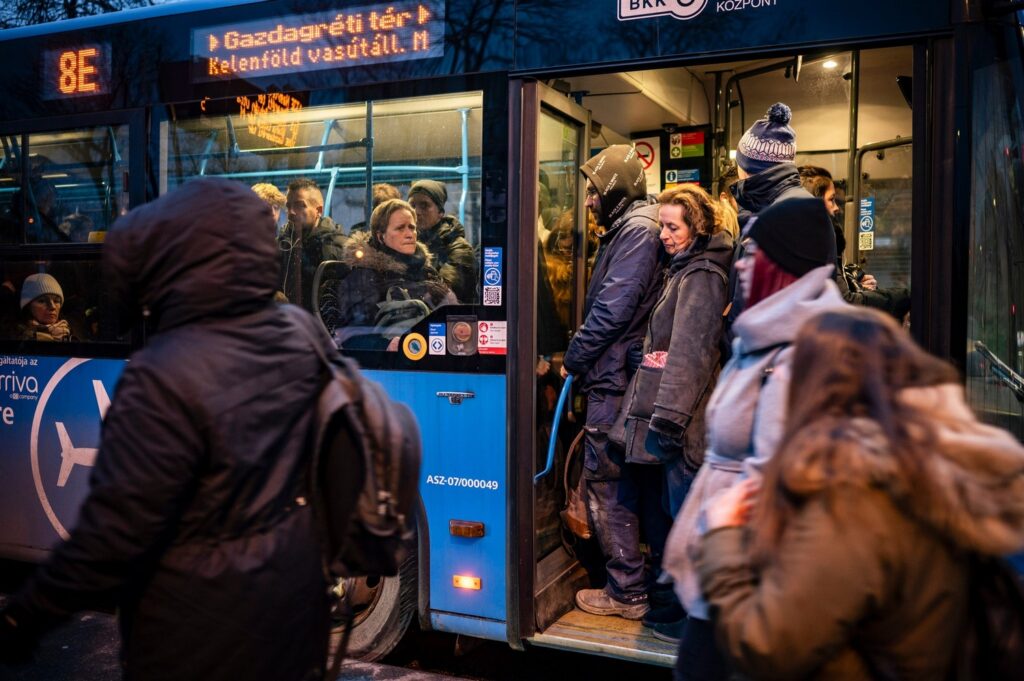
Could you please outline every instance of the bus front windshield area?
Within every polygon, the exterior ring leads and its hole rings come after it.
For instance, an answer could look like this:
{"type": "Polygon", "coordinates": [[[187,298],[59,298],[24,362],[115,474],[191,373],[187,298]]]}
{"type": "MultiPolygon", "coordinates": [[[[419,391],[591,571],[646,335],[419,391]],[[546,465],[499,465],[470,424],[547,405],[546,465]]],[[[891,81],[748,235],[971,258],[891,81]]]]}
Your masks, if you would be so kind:
{"type": "MultiPolygon", "coordinates": [[[[279,301],[300,305],[318,316],[342,349],[397,351],[400,336],[440,306],[479,303],[480,199],[482,115],[482,92],[393,100],[312,106],[286,93],[271,93],[203,103],[199,116],[183,115],[172,107],[161,131],[161,194],[197,176],[221,176],[247,183],[272,209],[280,255],[279,301]]],[[[239,239],[248,230],[262,227],[239,225],[239,239]]]]}

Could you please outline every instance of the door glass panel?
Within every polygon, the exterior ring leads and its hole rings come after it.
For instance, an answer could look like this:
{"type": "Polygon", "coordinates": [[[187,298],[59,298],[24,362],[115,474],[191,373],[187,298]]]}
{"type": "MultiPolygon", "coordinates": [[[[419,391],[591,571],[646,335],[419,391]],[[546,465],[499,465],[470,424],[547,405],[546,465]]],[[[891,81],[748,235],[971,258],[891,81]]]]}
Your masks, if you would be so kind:
{"type": "MultiPolygon", "coordinates": [[[[542,108],[538,133],[539,177],[536,230],[538,242],[537,291],[537,346],[539,354],[537,368],[537,470],[541,470],[545,464],[556,404],[562,384],[558,371],[574,323],[579,259],[577,255],[581,241],[578,223],[579,207],[579,168],[583,161],[580,145],[583,125],[542,108]]],[[[564,501],[559,474],[546,476],[537,489],[536,521],[538,558],[542,558],[560,545],[560,521],[558,512],[564,501]]],[[[556,468],[560,471],[564,461],[564,452],[573,437],[572,428],[564,427],[559,430],[560,439],[557,447],[556,468]]]]}
{"type": "Polygon", "coordinates": [[[482,128],[482,92],[470,93],[310,107],[286,95],[269,94],[203,104],[205,113],[190,117],[172,111],[162,131],[161,191],[166,191],[196,176],[221,176],[252,184],[269,184],[285,200],[276,229],[281,252],[281,293],[290,301],[317,312],[339,345],[349,350],[397,351],[399,337],[440,306],[479,303],[480,195],[482,128]],[[390,241],[384,230],[367,229],[374,205],[396,197],[418,206],[424,194],[409,195],[411,186],[420,179],[433,181],[423,213],[411,214],[406,222],[419,228],[415,244],[390,241]]]}
{"type": "Polygon", "coordinates": [[[25,137],[13,135],[3,137],[3,165],[0,169],[0,243],[77,243],[102,241],[103,235],[115,219],[128,210],[128,125],[116,125],[34,134],[25,137]],[[22,154],[28,154],[28,177],[22,182],[22,154]]]}
{"type": "Polygon", "coordinates": [[[968,304],[967,393],[969,402],[982,419],[1011,431],[1020,439],[1024,439],[1024,381],[1024,323],[1021,318],[1024,307],[1024,239],[1020,233],[1024,220],[1024,174],[1020,152],[1024,145],[1024,123],[1019,96],[1020,85],[1014,81],[1008,62],[996,62],[973,73],[972,171],[968,304]]]}
{"type": "Polygon", "coordinates": [[[905,145],[865,154],[861,167],[861,203],[859,207],[852,207],[854,223],[857,227],[857,238],[854,244],[858,255],[857,261],[865,272],[875,276],[879,290],[910,288],[912,212],[912,144],[905,145]]]}

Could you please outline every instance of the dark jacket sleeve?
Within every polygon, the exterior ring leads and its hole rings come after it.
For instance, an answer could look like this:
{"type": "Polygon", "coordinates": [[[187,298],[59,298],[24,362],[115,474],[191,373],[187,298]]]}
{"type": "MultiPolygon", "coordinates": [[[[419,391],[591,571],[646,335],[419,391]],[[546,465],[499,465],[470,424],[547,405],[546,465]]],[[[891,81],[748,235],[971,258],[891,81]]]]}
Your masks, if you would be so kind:
{"type": "Polygon", "coordinates": [[[107,414],[102,431],[101,445],[90,480],[91,489],[69,540],[57,547],[49,562],[11,602],[27,619],[27,627],[43,631],[78,610],[107,606],[116,601],[130,581],[148,573],[161,548],[168,544],[184,507],[193,496],[205,449],[185,403],[175,398],[159,380],[137,364],[129,363],[118,385],[116,396],[107,414]]]}
{"type": "Polygon", "coordinates": [[[696,565],[701,586],[709,603],[720,647],[740,672],[761,679],[803,679],[848,648],[856,627],[892,598],[890,572],[897,563],[890,554],[884,532],[891,519],[884,511],[885,501],[876,501],[876,493],[846,485],[840,489],[808,500],[791,520],[780,541],[775,560],[759,573],[752,567],[743,528],[724,528],[713,531],[703,538],[696,565]]]}
{"type": "Polygon", "coordinates": [[[652,279],[658,275],[657,263],[660,244],[647,228],[632,228],[617,237],[605,277],[584,322],[572,339],[563,360],[565,368],[573,374],[585,374],[622,332],[628,328],[636,313],[637,308],[652,285],[652,279]]]}
{"type": "Polygon", "coordinates": [[[439,274],[444,281],[455,294],[460,303],[470,303],[475,302],[478,279],[477,274],[477,257],[473,248],[465,238],[459,237],[447,245],[447,262],[440,267],[439,274]]]}
{"type": "Polygon", "coordinates": [[[723,312],[726,306],[727,290],[725,281],[717,272],[702,269],[685,275],[680,283],[666,364],[660,383],[651,424],[652,429],[671,438],[681,438],[689,425],[693,412],[700,402],[704,390],[714,375],[720,359],[719,343],[723,329],[723,312]]]}

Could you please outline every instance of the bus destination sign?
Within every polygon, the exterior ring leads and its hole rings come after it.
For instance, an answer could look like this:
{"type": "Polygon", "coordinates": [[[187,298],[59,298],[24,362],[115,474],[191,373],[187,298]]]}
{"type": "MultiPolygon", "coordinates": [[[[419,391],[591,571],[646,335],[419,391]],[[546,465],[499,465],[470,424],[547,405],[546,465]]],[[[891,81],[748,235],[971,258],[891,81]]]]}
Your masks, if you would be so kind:
{"type": "Polygon", "coordinates": [[[269,76],[311,70],[343,68],[442,56],[444,46],[444,0],[420,0],[416,2],[399,2],[350,8],[339,12],[294,15],[194,29],[192,33],[193,80],[205,82],[232,78],[269,76]]]}
{"type": "Polygon", "coordinates": [[[107,94],[110,90],[111,70],[110,50],[108,44],[90,44],[43,51],[43,99],[50,100],[107,94]]]}

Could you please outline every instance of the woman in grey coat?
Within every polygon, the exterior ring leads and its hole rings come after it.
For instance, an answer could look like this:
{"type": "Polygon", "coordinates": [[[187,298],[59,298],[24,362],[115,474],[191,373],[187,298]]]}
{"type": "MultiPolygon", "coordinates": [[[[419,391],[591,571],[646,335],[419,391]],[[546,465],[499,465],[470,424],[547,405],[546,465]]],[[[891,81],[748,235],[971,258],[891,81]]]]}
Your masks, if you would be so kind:
{"type": "Polygon", "coordinates": [[[744,256],[736,264],[745,307],[733,326],[736,335],[732,357],[723,370],[707,409],[708,447],[704,461],[669,536],[664,562],[688,615],[682,634],[677,665],[677,679],[725,679],[729,675],[724,659],[715,647],[707,609],[698,585],[689,547],[699,542],[702,505],[706,499],[737,481],[745,473],[753,476],[774,453],[785,419],[785,399],[788,387],[793,340],[802,322],[816,313],[845,306],[833,280],[834,235],[826,209],[818,198],[784,200],[766,209],[749,223],[744,256]]]}
{"type": "MultiPolygon", "coordinates": [[[[725,309],[728,303],[728,273],[734,255],[733,238],[725,228],[724,215],[718,204],[698,185],[684,185],[668,190],[659,196],[660,239],[671,260],[664,272],[665,284],[649,320],[643,348],[644,359],[628,390],[623,409],[610,437],[623,444],[627,461],[643,464],[661,464],[650,478],[658,484],[657,490],[648,490],[656,500],[644,506],[667,516],[662,522],[646,524],[648,536],[653,528],[664,528],[662,535],[646,537],[654,555],[662,554],[671,519],[676,515],[703,459],[705,444],[704,412],[718,375],[725,309]]],[[[685,614],[668,584],[656,584],[649,593],[650,611],[643,619],[645,625],[653,628],[656,636],[676,640],[685,614]]]]}

